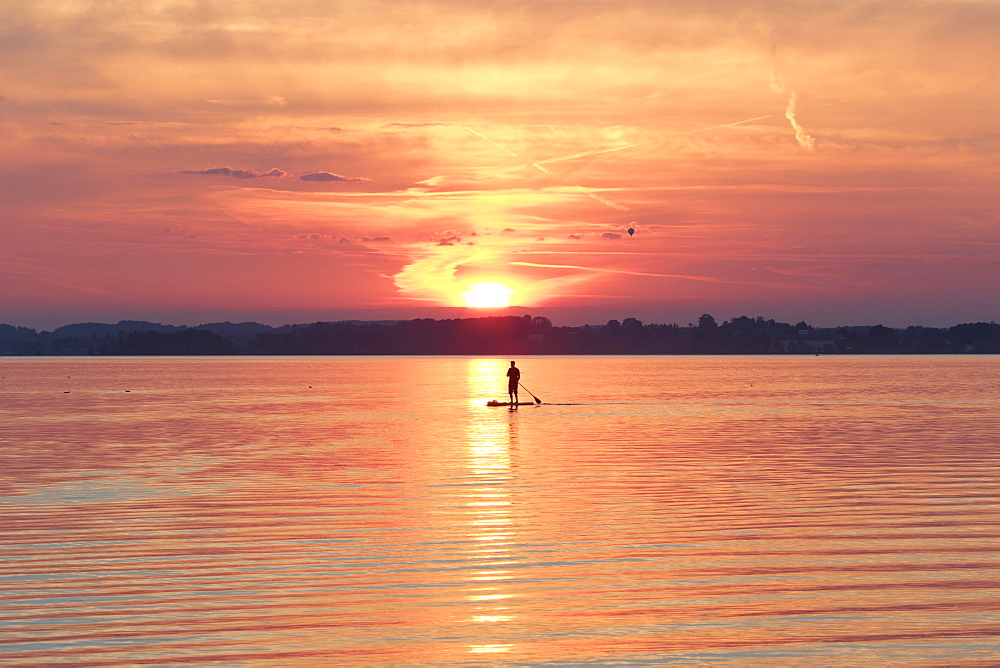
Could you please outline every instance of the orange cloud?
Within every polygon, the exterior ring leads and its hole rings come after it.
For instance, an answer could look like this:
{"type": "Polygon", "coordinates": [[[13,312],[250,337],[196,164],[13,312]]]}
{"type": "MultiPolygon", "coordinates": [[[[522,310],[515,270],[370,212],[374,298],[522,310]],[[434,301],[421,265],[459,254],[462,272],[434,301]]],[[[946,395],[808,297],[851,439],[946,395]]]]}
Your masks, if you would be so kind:
{"type": "Polygon", "coordinates": [[[0,284],[16,286],[18,304],[53,303],[64,285],[90,301],[141,278],[184,300],[206,301],[203,285],[215,285],[214,303],[248,302],[280,285],[318,308],[351,298],[359,309],[390,302],[452,305],[468,280],[510,280],[524,303],[622,303],[664,308],[686,298],[731,304],[758,298],[758,313],[794,301],[821,310],[807,295],[826,294],[841,307],[922,309],[921,293],[942,292],[937,309],[960,303],[995,307],[995,229],[998,216],[996,114],[1000,96],[986,64],[997,62],[1000,8],[987,2],[889,3],[859,0],[803,6],[782,1],[746,6],[735,16],[728,2],[698,6],[638,0],[500,6],[486,0],[351,3],[291,0],[278,6],[216,3],[195,12],[164,12],[158,3],[103,5],[15,3],[6,11],[0,50],[5,145],[12,158],[0,166],[0,284]],[[331,278],[358,286],[351,297],[308,286],[329,284],[331,278]],[[631,224],[643,233],[624,237],[631,224]]]}

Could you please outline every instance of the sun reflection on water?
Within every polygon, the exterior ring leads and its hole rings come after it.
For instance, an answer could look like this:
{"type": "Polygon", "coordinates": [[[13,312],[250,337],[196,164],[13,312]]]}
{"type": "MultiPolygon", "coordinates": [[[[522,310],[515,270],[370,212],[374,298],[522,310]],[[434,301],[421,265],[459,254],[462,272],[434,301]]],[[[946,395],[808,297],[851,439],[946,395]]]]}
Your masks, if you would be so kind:
{"type": "Polygon", "coordinates": [[[469,648],[472,653],[497,653],[508,652],[513,649],[513,645],[474,645],[469,648]]]}
{"type": "MultiPolygon", "coordinates": [[[[519,595],[510,589],[509,582],[515,576],[509,567],[517,563],[514,547],[517,542],[517,532],[512,511],[514,503],[508,485],[512,476],[511,451],[516,442],[516,417],[506,412],[490,413],[481,420],[470,421],[468,428],[467,474],[471,484],[465,505],[468,510],[467,531],[471,541],[469,557],[474,562],[468,576],[469,588],[465,599],[475,606],[468,620],[483,627],[476,633],[480,642],[469,645],[469,653],[480,654],[510,652],[515,645],[496,642],[504,624],[517,619],[507,605],[519,595]]],[[[503,363],[498,360],[469,360],[468,377],[470,396],[479,399],[492,396],[504,377],[503,363]]]]}

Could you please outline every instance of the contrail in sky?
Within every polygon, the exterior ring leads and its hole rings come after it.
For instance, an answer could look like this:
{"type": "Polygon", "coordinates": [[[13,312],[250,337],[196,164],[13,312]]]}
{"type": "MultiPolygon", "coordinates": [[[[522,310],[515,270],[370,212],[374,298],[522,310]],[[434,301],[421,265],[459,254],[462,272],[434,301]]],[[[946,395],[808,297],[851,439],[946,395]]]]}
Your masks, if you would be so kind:
{"type": "MultiPolygon", "coordinates": [[[[536,161],[532,161],[528,163],[531,167],[548,175],[552,173],[542,165],[590,156],[620,151],[642,145],[647,142],[642,142],[610,148],[578,152],[573,154],[536,161]]],[[[578,189],[589,197],[612,209],[623,212],[631,212],[629,208],[612,200],[597,194],[593,191],[578,184],[574,184],[578,189]]],[[[688,135],[723,128],[734,127],[752,122],[771,118],[774,114],[769,114],[737,121],[693,130],[684,133],[688,135]]],[[[805,134],[800,127],[794,122],[794,102],[795,96],[793,92],[790,104],[790,112],[786,112],[786,117],[790,118],[796,131],[796,137],[800,143],[804,141],[813,142],[812,138],[805,134]]],[[[520,159],[519,155],[472,128],[467,126],[463,126],[466,130],[497,148],[514,157],[520,159]]]]}
{"type": "Polygon", "coordinates": [[[598,195],[593,191],[582,187],[577,184],[576,187],[583,192],[589,197],[615,210],[623,212],[631,212],[629,208],[614,201],[598,195]]]}
{"type": "Polygon", "coordinates": [[[712,126],[689,131],[685,133],[687,135],[718,129],[737,126],[751,122],[771,118],[774,114],[770,114],[761,116],[730,123],[712,126]]]}
{"type": "Polygon", "coordinates": [[[673,274],[616,269],[612,269],[597,267],[590,267],[578,265],[558,264],[550,264],[536,263],[521,261],[511,261],[511,265],[545,268],[550,268],[571,269],[602,273],[610,273],[626,275],[655,277],[674,278],[708,282],[715,283],[731,283],[734,282],[708,276],[673,274]]]}
{"type": "Polygon", "coordinates": [[[503,151],[514,157],[519,157],[518,154],[508,149],[470,127],[466,126],[462,126],[471,133],[484,140],[503,151]]]}
{"type": "Polygon", "coordinates": [[[620,151],[642,145],[644,142],[604,149],[580,152],[574,154],[547,159],[539,161],[537,164],[545,164],[601,154],[620,151]]]}
{"type": "MultiPolygon", "coordinates": [[[[580,152],[575,154],[538,161],[531,161],[527,164],[537,170],[548,175],[553,174],[542,164],[573,159],[593,155],[623,150],[640,144],[633,144],[614,148],[580,152]]],[[[629,212],[629,208],[614,201],[598,195],[589,189],[574,183],[574,186],[589,197],[615,210],[629,212]]],[[[468,131],[510,155],[520,159],[519,155],[496,142],[479,132],[467,126],[463,126],[468,131]]]]}

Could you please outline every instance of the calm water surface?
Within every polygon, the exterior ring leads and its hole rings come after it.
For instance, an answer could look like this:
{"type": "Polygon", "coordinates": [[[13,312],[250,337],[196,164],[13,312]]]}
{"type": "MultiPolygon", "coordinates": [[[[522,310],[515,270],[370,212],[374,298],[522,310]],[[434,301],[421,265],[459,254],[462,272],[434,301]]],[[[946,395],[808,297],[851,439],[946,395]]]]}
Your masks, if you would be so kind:
{"type": "Polygon", "coordinates": [[[648,663],[1000,664],[1000,357],[919,357],[548,357],[519,359],[525,385],[546,403],[513,411],[483,406],[488,399],[505,399],[505,360],[468,358],[0,358],[0,663],[153,664],[648,663]]]}

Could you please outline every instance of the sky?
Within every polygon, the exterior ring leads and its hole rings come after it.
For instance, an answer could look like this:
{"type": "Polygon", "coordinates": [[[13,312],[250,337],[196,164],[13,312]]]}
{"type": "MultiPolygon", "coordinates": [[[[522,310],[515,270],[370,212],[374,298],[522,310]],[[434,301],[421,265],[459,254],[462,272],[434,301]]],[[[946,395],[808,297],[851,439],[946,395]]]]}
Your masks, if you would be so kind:
{"type": "Polygon", "coordinates": [[[822,326],[876,324],[941,326],[998,319],[1000,308],[1000,3],[995,0],[860,1],[466,0],[119,1],[35,0],[0,5],[0,322],[46,329],[75,322],[144,319],[173,324],[252,320],[274,324],[346,319],[436,318],[523,312],[571,325],[635,317],[647,323],[688,323],[709,312],[720,322],[743,314],[822,326]]]}

